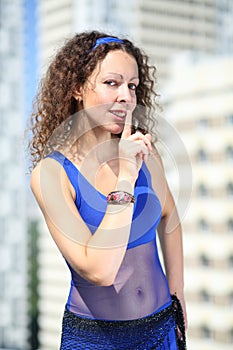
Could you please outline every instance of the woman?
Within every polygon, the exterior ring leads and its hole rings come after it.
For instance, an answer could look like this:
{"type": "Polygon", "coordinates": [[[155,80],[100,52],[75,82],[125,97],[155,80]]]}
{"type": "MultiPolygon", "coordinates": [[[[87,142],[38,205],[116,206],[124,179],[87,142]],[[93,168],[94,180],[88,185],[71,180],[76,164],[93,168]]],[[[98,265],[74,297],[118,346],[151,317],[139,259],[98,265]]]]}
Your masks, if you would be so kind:
{"type": "Polygon", "coordinates": [[[76,35],[64,45],[53,60],[42,83],[37,99],[36,109],[32,117],[32,132],[31,151],[34,167],[31,178],[31,188],[42,211],[51,234],[71,272],[71,287],[64,314],[61,344],[61,349],[178,349],[181,343],[185,349],[184,330],[176,325],[175,315],[179,304],[178,300],[172,302],[171,294],[179,297],[185,316],[185,305],[183,291],[183,267],[181,230],[175,206],[165,178],[161,161],[152,141],[152,134],[147,131],[155,125],[151,113],[156,95],[154,91],[154,68],[149,66],[147,56],[129,41],[94,31],[76,35]],[[156,243],[156,228],[160,238],[166,273],[166,277],[159,261],[156,243]]]}

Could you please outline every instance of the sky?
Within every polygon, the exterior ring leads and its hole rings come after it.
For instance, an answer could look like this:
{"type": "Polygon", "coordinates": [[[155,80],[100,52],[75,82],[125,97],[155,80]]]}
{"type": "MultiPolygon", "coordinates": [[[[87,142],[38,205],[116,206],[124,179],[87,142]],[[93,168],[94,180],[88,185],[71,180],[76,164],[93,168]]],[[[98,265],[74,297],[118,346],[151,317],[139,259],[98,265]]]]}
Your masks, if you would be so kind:
{"type": "Polygon", "coordinates": [[[25,0],[25,14],[24,12],[25,20],[25,70],[25,100],[26,98],[25,105],[25,111],[26,109],[25,117],[29,116],[31,109],[32,101],[35,94],[38,81],[37,75],[38,73],[38,52],[37,31],[37,25],[36,6],[37,0],[25,0]]]}

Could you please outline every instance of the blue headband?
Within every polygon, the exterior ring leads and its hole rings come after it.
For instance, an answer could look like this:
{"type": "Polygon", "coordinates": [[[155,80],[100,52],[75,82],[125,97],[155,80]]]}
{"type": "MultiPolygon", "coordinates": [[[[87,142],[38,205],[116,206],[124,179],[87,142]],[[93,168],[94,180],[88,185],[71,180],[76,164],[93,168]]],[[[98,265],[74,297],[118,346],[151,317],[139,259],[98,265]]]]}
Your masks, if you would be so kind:
{"type": "Polygon", "coordinates": [[[124,42],[120,39],[112,37],[102,37],[98,39],[97,39],[95,44],[91,49],[90,51],[92,51],[97,47],[102,44],[106,44],[108,43],[115,42],[123,44],[124,42]]]}

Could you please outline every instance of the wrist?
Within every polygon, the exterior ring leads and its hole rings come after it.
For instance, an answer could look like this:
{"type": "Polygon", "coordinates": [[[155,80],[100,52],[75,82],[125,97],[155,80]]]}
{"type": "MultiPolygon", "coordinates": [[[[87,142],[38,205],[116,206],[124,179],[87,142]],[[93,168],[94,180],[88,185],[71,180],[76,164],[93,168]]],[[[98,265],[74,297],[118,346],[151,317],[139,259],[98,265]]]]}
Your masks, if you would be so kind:
{"type": "Polygon", "coordinates": [[[134,195],[131,194],[125,191],[112,191],[114,192],[110,192],[107,197],[107,202],[108,204],[123,205],[133,203],[135,203],[135,199],[134,195]]]}
{"type": "Polygon", "coordinates": [[[115,189],[115,191],[124,191],[129,193],[132,194],[134,193],[134,186],[135,182],[131,180],[133,179],[119,176],[118,179],[115,189]]]}
{"type": "Polygon", "coordinates": [[[170,292],[171,294],[175,294],[180,296],[184,295],[184,287],[182,286],[173,286],[169,284],[170,292]]]}

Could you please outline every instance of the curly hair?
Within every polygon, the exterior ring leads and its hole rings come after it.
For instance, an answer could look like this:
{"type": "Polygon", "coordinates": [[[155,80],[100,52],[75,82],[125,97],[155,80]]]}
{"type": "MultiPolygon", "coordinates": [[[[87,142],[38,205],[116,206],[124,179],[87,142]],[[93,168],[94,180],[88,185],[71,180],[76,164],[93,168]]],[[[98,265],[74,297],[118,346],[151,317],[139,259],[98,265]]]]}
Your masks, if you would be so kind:
{"type": "Polygon", "coordinates": [[[73,96],[78,89],[83,86],[92,73],[98,63],[104,59],[109,51],[116,50],[121,50],[134,57],[138,65],[139,77],[139,85],[136,90],[137,104],[146,108],[146,115],[140,117],[133,114],[133,123],[140,131],[148,130],[151,134],[155,122],[152,116],[152,111],[156,105],[155,100],[157,94],[154,89],[156,68],[148,64],[148,56],[140,49],[133,45],[133,43],[127,39],[121,39],[124,43],[114,42],[100,45],[93,50],[91,50],[95,44],[97,39],[109,35],[96,31],[78,33],[72,38],[67,40],[64,45],[57,53],[55,57],[49,66],[44,78],[41,80],[37,94],[34,100],[33,111],[30,117],[30,129],[32,137],[29,143],[29,149],[33,168],[43,157],[43,153],[47,143],[54,130],[64,121],[70,116],[77,112],[78,108],[77,101],[73,96]]]}

